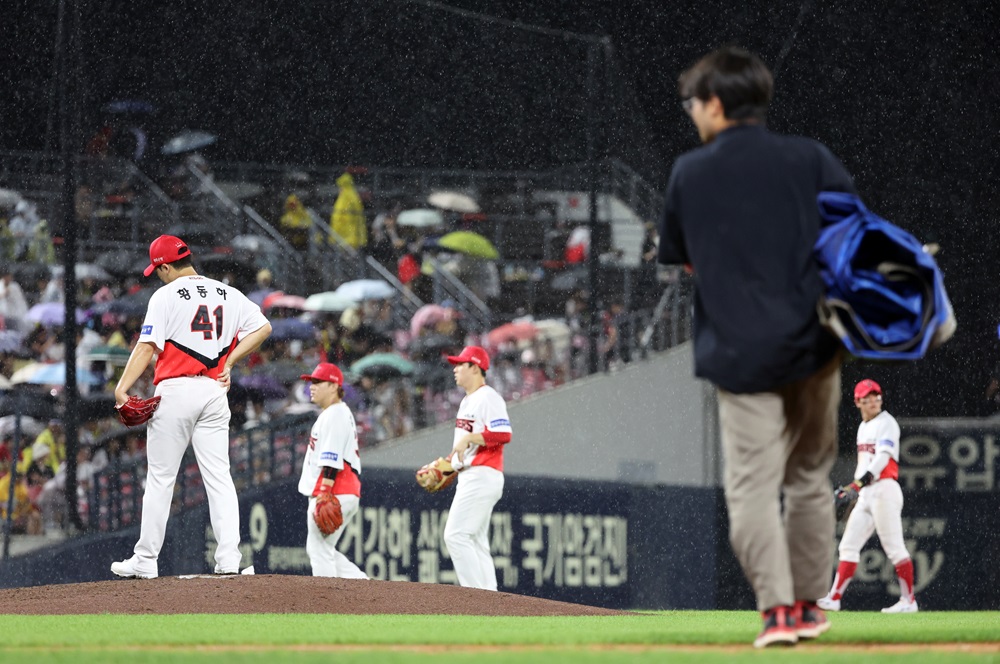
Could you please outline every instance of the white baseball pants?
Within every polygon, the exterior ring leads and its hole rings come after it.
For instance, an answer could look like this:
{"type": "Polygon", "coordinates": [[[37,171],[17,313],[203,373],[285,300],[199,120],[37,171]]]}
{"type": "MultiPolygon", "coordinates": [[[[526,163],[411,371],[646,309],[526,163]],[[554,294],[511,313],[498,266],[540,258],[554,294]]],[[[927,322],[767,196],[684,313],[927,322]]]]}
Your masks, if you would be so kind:
{"type": "Polygon", "coordinates": [[[855,563],[860,562],[860,552],[873,533],[877,532],[881,546],[892,563],[896,565],[910,557],[905,545],[901,521],[901,513],[903,505],[903,497],[901,489],[897,481],[890,479],[883,479],[861,489],[857,504],[849,516],[842,539],[838,548],[840,560],[855,563]]]}
{"type": "Polygon", "coordinates": [[[343,515],[343,525],[329,536],[324,536],[315,522],[314,516],[317,498],[310,497],[307,512],[307,532],[306,549],[310,560],[313,576],[358,579],[369,579],[365,573],[342,553],[337,550],[336,546],[343,534],[345,527],[359,510],[359,497],[351,495],[337,495],[343,515]]]}
{"type": "Polygon", "coordinates": [[[503,494],[504,474],[488,466],[472,466],[459,473],[455,495],[448,516],[444,534],[444,539],[461,586],[497,591],[496,571],[490,552],[488,533],[493,508],[503,494]]]}
{"type": "Polygon", "coordinates": [[[212,528],[217,542],[215,558],[218,570],[226,572],[238,572],[241,561],[239,546],[239,510],[237,494],[230,472],[229,445],[229,429],[230,413],[226,391],[213,379],[206,377],[181,377],[160,381],[154,393],[162,398],[156,412],[147,425],[147,455],[148,469],[142,507],[140,538],[134,548],[137,569],[144,572],[157,572],[157,558],[162,546],[172,501],[174,486],[181,462],[188,445],[192,445],[207,495],[212,528]]]}

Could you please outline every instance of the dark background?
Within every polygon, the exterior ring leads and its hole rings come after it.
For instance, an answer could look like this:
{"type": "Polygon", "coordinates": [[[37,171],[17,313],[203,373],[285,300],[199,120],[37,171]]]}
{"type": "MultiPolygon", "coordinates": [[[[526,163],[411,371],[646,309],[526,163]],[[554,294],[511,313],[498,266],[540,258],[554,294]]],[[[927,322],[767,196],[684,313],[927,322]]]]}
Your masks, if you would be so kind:
{"type": "MultiPolygon", "coordinates": [[[[534,168],[585,160],[588,118],[602,120],[606,149],[662,189],[674,156],[696,145],[696,136],[679,105],[674,88],[677,74],[708,50],[732,41],[759,53],[778,73],[769,125],[779,131],[807,135],[825,142],[845,163],[871,209],[943,248],[939,256],[959,319],[957,337],[924,362],[904,365],[849,364],[845,384],[869,374],[885,386],[887,410],[901,416],[990,414],[982,393],[997,360],[998,287],[993,260],[997,252],[999,59],[994,48],[1000,10],[993,2],[880,3],[860,0],[805,1],[804,5],[753,0],[737,3],[683,0],[610,3],[543,0],[527,3],[451,0],[451,5],[557,30],[609,36],[610,50],[601,52],[602,101],[597,115],[587,113],[587,40],[528,31],[447,12],[430,2],[378,1],[179,0],[154,6],[124,1],[66,0],[80,26],[78,74],[75,78],[82,143],[102,124],[101,106],[114,98],[144,98],[159,108],[147,124],[155,141],[185,127],[217,132],[221,141],[206,154],[210,159],[325,165],[423,166],[496,169],[534,168]]],[[[13,0],[4,15],[4,88],[0,98],[0,150],[38,150],[55,143],[53,61],[58,3],[13,0]]]]}

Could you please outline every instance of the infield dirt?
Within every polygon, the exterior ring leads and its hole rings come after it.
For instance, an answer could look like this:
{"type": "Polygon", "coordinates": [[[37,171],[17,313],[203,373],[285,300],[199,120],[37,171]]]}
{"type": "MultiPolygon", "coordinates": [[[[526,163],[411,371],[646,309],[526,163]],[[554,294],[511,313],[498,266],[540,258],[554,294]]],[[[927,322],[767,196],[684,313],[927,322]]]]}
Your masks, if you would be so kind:
{"type": "Polygon", "coordinates": [[[147,580],[121,580],[32,587],[0,590],[0,603],[5,613],[26,615],[119,614],[176,614],[201,613],[238,614],[261,613],[330,613],[333,606],[338,614],[430,614],[500,616],[586,616],[621,615],[626,612],[505,593],[463,588],[447,585],[406,582],[354,580],[286,575],[188,575],[147,580]]]}

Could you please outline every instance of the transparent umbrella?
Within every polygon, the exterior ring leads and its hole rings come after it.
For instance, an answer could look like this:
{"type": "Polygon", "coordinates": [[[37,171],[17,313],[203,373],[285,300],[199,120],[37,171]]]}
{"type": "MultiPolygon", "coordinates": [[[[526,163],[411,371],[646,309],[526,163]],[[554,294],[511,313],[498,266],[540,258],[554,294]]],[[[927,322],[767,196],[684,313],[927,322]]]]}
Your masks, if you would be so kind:
{"type": "Polygon", "coordinates": [[[400,226],[407,226],[420,228],[438,226],[442,224],[444,220],[442,213],[438,210],[432,209],[419,208],[401,211],[397,216],[397,224],[400,226]]]}
{"type": "Polygon", "coordinates": [[[307,311],[324,312],[340,312],[356,305],[358,301],[332,291],[327,291],[308,296],[305,301],[304,308],[307,311]]]}
{"type": "Polygon", "coordinates": [[[345,297],[358,301],[362,301],[376,299],[386,299],[393,296],[396,292],[395,288],[386,281],[375,279],[361,279],[343,283],[334,292],[339,295],[345,297]]]}

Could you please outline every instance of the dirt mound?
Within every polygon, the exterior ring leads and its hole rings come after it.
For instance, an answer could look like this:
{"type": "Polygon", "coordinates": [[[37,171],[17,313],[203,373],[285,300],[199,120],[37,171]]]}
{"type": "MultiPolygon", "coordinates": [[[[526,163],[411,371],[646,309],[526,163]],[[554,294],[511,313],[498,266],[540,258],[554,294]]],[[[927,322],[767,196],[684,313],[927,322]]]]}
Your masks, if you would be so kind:
{"type": "Polygon", "coordinates": [[[0,590],[0,613],[48,615],[117,613],[128,614],[224,613],[229,614],[265,613],[411,614],[432,614],[506,616],[545,616],[622,615],[620,611],[505,593],[462,588],[456,586],[407,582],[369,581],[286,575],[225,576],[187,575],[146,580],[122,580],[33,587],[0,590]]]}

